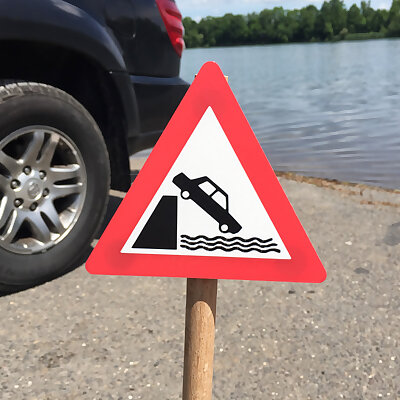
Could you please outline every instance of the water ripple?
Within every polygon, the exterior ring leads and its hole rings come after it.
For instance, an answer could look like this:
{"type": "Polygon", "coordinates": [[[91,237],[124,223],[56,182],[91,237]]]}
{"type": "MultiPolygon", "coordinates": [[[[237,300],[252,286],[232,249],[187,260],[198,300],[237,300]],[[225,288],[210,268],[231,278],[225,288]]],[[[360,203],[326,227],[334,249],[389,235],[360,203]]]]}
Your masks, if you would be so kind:
{"type": "Polygon", "coordinates": [[[392,188],[400,188],[400,73],[400,40],[387,40],[356,42],[343,42],[339,44],[306,44],[220,48],[216,49],[189,49],[184,54],[182,66],[182,76],[190,81],[203,63],[211,58],[217,61],[229,77],[229,82],[272,165],[276,170],[297,172],[309,175],[370,184],[392,188]]]}

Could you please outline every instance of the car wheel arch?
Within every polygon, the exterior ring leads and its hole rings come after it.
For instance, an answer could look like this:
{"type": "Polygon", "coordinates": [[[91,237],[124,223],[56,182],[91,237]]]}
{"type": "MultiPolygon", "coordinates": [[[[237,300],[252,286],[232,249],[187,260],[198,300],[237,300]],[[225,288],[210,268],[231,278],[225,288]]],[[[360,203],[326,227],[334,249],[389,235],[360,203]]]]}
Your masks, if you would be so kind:
{"type": "Polygon", "coordinates": [[[130,187],[127,136],[139,132],[137,107],[135,94],[128,75],[121,73],[112,73],[105,71],[99,63],[85,55],[67,48],[62,48],[45,44],[34,44],[28,41],[4,41],[0,42],[0,50],[8,54],[0,68],[0,78],[3,82],[19,80],[24,81],[32,81],[51,85],[60,89],[71,95],[86,108],[99,125],[107,145],[110,157],[112,174],[112,188],[119,190],[126,190],[130,187]],[[20,61],[28,55],[32,61],[29,67],[23,67],[25,63],[20,61]],[[57,61],[55,65],[47,62],[48,57],[57,61]]]}

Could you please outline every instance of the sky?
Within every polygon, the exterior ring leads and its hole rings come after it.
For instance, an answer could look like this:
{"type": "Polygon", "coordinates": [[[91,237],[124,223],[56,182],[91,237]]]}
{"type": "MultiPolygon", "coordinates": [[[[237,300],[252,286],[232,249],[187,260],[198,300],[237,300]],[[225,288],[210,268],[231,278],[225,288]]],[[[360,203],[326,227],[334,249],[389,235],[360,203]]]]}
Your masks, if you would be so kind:
{"type": "MultiPolygon", "coordinates": [[[[300,8],[313,3],[319,9],[324,0],[238,0],[175,0],[183,16],[189,16],[194,19],[198,20],[206,16],[220,16],[227,13],[240,14],[247,14],[253,12],[258,12],[266,8],[272,8],[278,6],[282,6],[286,9],[300,8]]],[[[389,8],[393,0],[371,0],[371,6],[374,8],[389,8]]],[[[360,5],[361,0],[354,1],[345,0],[345,3],[348,9],[353,3],[360,5]]]]}

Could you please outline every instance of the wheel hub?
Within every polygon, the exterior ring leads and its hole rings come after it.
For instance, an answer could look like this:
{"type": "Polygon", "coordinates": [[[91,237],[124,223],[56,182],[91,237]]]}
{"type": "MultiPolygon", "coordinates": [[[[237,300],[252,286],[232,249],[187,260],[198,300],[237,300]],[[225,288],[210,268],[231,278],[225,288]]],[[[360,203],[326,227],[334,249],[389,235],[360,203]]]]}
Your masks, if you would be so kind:
{"type": "Polygon", "coordinates": [[[28,207],[34,202],[36,202],[43,198],[43,192],[45,188],[45,184],[44,180],[40,178],[38,170],[32,169],[29,175],[27,175],[24,172],[11,181],[20,183],[14,190],[14,197],[23,200],[24,207],[28,207]]]}
{"type": "Polygon", "coordinates": [[[28,189],[27,188],[27,193],[30,199],[36,199],[41,196],[41,188],[39,183],[38,182],[38,181],[32,179],[32,180],[29,181],[27,185],[28,189]]]}

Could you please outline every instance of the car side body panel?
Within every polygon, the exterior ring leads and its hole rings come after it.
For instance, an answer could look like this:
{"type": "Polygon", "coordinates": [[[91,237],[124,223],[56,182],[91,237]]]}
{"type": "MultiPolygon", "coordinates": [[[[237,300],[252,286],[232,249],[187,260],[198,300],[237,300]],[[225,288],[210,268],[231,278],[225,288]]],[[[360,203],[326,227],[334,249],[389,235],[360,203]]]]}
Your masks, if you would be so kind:
{"type": "MultiPolygon", "coordinates": [[[[188,84],[179,78],[180,59],[170,42],[166,28],[154,0],[0,0],[0,45],[7,43],[5,57],[21,60],[21,54],[14,54],[23,42],[27,48],[33,48],[36,43],[53,49],[68,50],[97,66],[108,76],[112,90],[118,98],[117,102],[104,94],[102,99],[104,103],[111,102],[109,109],[115,109],[117,103],[120,104],[116,117],[123,128],[107,134],[111,139],[115,134],[115,144],[107,140],[112,165],[125,165],[122,172],[113,168],[113,176],[125,175],[129,177],[128,162],[119,162],[118,159],[154,145],[188,88],[188,84]]],[[[0,75],[0,79],[33,79],[29,62],[21,68],[21,61],[16,61],[20,67],[14,69],[11,62],[6,76],[0,75]]],[[[54,61],[54,65],[42,62],[47,68],[38,76],[52,76],[52,68],[62,68],[62,63],[54,61]]],[[[127,187],[126,180],[118,178],[112,182],[124,180],[123,184],[116,183],[118,187],[127,187]]],[[[68,80],[74,79],[67,69],[63,72],[68,80]]],[[[79,73],[79,66],[73,73],[79,73]]]]}
{"type": "Polygon", "coordinates": [[[2,0],[0,4],[0,40],[9,39],[15,39],[37,41],[54,44],[73,49],[89,56],[98,62],[108,71],[121,71],[126,72],[125,62],[117,43],[111,36],[104,25],[103,26],[83,9],[61,0],[14,0],[10,1],[2,0]]]}
{"type": "Polygon", "coordinates": [[[100,24],[94,17],[82,9],[62,0],[14,0],[10,1],[2,0],[0,4],[0,41],[11,40],[38,42],[54,45],[64,48],[70,49],[89,57],[106,71],[117,73],[111,75],[124,107],[124,114],[126,118],[127,136],[136,135],[140,130],[138,110],[136,97],[126,70],[125,62],[118,44],[112,37],[105,27],[100,24]]]}

